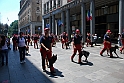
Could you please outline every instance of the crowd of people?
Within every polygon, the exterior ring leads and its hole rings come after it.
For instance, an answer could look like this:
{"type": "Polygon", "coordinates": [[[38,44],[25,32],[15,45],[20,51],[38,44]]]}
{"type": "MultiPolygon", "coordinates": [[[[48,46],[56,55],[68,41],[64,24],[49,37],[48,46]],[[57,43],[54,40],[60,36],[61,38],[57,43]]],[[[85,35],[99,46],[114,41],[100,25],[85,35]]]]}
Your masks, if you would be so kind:
{"type": "MultiPolygon", "coordinates": [[[[68,44],[71,43],[73,48],[73,52],[71,57],[71,61],[74,62],[74,60],[73,59],[77,52],[78,50],[79,56],[78,63],[81,64],[81,50],[82,50],[84,46],[84,42],[82,42],[82,36],[79,29],[75,29],[77,30],[71,35],[71,38],[69,42],[68,34],[65,32],[58,36],[51,33],[50,32],[49,28],[45,28],[44,30],[44,34],[40,36],[36,34],[32,36],[28,35],[24,35],[23,32],[20,32],[19,35],[15,35],[15,33],[12,38],[13,48],[12,50],[15,51],[19,50],[20,59],[20,63],[22,64],[26,62],[25,57],[26,53],[26,49],[29,49],[29,45],[34,47],[36,49],[40,48],[41,58],[42,56],[42,68],[45,73],[46,71],[45,62],[46,58],[49,62],[49,65],[51,74],[54,74],[55,72],[52,61],[52,48],[56,43],[56,42],[60,41],[62,46],[61,48],[64,49],[68,49],[68,44]],[[40,47],[39,46],[40,43],[40,47]]],[[[0,54],[2,58],[2,66],[4,66],[4,56],[6,59],[6,65],[8,65],[8,51],[10,48],[10,38],[7,37],[3,35],[0,35],[0,54]]],[[[103,56],[103,52],[106,50],[110,50],[110,56],[111,57],[113,57],[112,53],[110,49],[111,47],[111,31],[109,30],[107,30],[105,35],[104,36],[103,43],[104,47],[103,48],[100,52],[100,55],[103,56]]],[[[89,33],[87,33],[86,41],[86,45],[88,48],[89,44],[92,48],[94,43],[95,45],[97,45],[97,38],[98,40],[97,34],[92,35],[89,33]],[[91,37],[93,37],[94,41],[92,43],[91,41],[91,37]]],[[[121,34],[119,34],[119,39],[122,47],[120,49],[121,54],[124,47],[124,32],[121,34]]]]}

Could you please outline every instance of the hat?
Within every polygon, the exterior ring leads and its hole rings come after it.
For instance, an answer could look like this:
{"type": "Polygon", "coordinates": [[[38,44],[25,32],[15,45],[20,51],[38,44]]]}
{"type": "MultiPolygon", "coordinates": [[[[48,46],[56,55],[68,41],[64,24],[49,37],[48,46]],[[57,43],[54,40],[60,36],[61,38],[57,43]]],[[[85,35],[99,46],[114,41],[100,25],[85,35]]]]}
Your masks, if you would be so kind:
{"type": "Polygon", "coordinates": [[[76,29],[76,33],[80,32],[79,29],[76,29]]]}
{"type": "Polygon", "coordinates": [[[111,33],[111,31],[109,30],[107,30],[107,33],[111,33]]]}
{"type": "Polygon", "coordinates": [[[50,30],[49,29],[49,28],[45,28],[44,31],[50,30]]]}

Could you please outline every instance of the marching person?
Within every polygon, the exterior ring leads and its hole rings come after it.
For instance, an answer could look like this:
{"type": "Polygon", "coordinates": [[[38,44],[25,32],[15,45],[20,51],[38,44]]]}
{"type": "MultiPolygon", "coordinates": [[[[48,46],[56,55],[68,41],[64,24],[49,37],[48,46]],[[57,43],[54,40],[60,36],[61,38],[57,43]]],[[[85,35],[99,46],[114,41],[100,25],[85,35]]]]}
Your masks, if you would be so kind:
{"type": "Polygon", "coordinates": [[[26,62],[25,59],[25,51],[27,46],[27,42],[25,37],[23,36],[23,32],[20,32],[20,36],[18,37],[17,42],[18,47],[20,56],[20,62],[21,64],[26,62]]]}
{"type": "Polygon", "coordinates": [[[124,48],[124,29],[123,32],[121,35],[121,41],[122,47],[120,49],[120,53],[122,53],[122,51],[124,48]]]}
{"type": "Polygon", "coordinates": [[[42,36],[40,40],[40,44],[41,46],[40,50],[42,59],[42,66],[43,72],[46,72],[45,61],[46,57],[48,59],[50,67],[51,74],[54,75],[55,72],[54,69],[53,65],[51,61],[52,53],[52,39],[49,35],[49,28],[45,28],[44,31],[45,35],[42,36]]]}
{"type": "Polygon", "coordinates": [[[79,54],[78,62],[79,64],[83,63],[81,61],[81,56],[82,42],[82,37],[80,36],[80,32],[78,28],[76,31],[76,34],[74,35],[73,44],[73,55],[71,57],[71,61],[74,62],[73,59],[76,54],[77,50],[79,54]]]}
{"type": "Polygon", "coordinates": [[[101,50],[100,55],[103,56],[103,52],[106,50],[110,50],[110,59],[111,58],[113,57],[112,53],[110,49],[111,47],[111,40],[110,36],[111,32],[110,30],[107,30],[106,34],[104,36],[104,40],[103,45],[104,43],[104,48],[101,50]]]}
{"type": "Polygon", "coordinates": [[[38,40],[39,38],[37,34],[35,34],[34,39],[34,47],[36,50],[36,45],[38,50],[38,40]]]}
{"type": "Polygon", "coordinates": [[[66,32],[63,32],[62,39],[62,47],[64,50],[64,44],[66,47],[66,49],[68,49],[66,44],[67,42],[68,36],[67,38],[66,32]]]}

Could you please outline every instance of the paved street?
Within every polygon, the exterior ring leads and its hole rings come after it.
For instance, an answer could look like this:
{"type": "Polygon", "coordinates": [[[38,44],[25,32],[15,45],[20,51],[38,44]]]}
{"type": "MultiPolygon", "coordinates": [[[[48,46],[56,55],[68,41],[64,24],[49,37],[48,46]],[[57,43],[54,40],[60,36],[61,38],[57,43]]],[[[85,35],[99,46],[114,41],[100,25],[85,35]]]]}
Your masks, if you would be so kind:
{"type": "MultiPolygon", "coordinates": [[[[117,52],[121,58],[110,58],[106,55],[106,52],[105,52],[103,57],[99,55],[100,49],[101,51],[101,46],[93,47],[88,47],[84,48],[85,50],[90,52],[90,56],[88,59],[88,61],[90,62],[86,63],[84,61],[82,65],[76,63],[78,60],[78,56],[75,56],[74,61],[76,62],[72,62],[70,61],[70,57],[72,54],[72,48],[67,50],[65,49],[61,49],[61,44],[59,43],[58,42],[56,47],[53,47],[53,53],[58,55],[58,59],[54,65],[56,72],[56,76],[51,76],[49,72],[49,68],[47,68],[47,72],[42,72],[41,63],[41,58],[40,54],[39,49],[34,49],[33,46],[30,46],[30,56],[26,56],[26,63],[24,64],[20,64],[18,51],[9,51],[9,61],[8,66],[4,65],[2,68],[0,65],[0,83],[41,83],[124,83],[124,59],[121,59],[124,58],[124,54],[120,54],[118,50],[117,52]]],[[[84,56],[82,59],[83,62],[84,58],[84,56]]]]}

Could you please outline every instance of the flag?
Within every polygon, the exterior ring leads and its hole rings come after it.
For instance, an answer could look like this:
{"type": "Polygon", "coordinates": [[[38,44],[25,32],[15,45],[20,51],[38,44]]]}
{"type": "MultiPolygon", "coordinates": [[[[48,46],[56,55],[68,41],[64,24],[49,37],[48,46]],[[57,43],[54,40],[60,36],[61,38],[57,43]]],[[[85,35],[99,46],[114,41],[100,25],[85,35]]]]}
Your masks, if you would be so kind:
{"type": "Polygon", "coordinates": [[[87,13],[87,21],[92,20],[92,11],[88,10],[87,13]]]}
{"type": "Polygon", "coordinates": [[[60,20],[58,20],[58,26],[62,26],[60,25],[64,26],[62,21],[60,20]]]}
{"type": "Polygon", "coordinates": [[[92,20],[92,9],[90,12],[90,20],[92,20]]]}
{"type": "Polygon", "coordinates": [[[7,16],[7,21],[9,21],[8,17],[7,16]]]}
{"type": "Polygon", "coordinates": [[[51,26],[48,24],[46,24],[46,28],[49,28],[51,26]]]}

